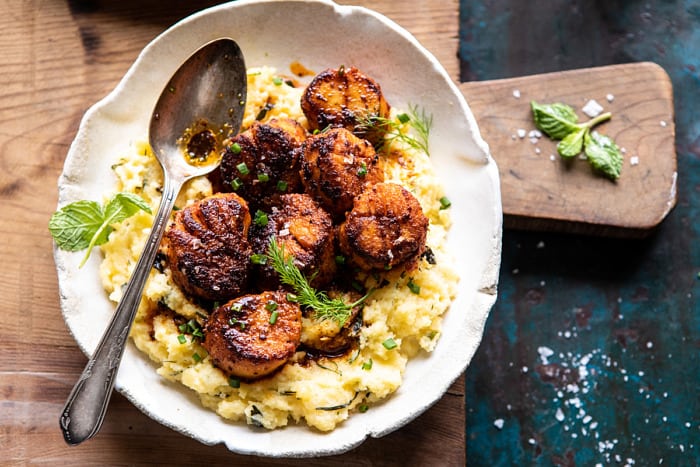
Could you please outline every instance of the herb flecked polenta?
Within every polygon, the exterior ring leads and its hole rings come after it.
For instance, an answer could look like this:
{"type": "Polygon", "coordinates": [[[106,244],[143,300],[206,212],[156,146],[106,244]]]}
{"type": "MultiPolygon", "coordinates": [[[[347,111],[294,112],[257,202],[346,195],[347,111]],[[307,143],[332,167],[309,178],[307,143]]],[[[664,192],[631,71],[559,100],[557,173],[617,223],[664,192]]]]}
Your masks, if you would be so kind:
{"type": "MultiPolygon", "coordinates": [[[[342,356],[332,358],[324,357],[301,364],[303,355],[300,351],[282,369],[271,376],[251,383],[230,379],[212,363],[206,351],[191,334],[182,332],[181,326],[191,320],[195,327],[206,320],[207,312],[192,301],[174,284],[167,268],[153,268],[131,334],[136,346],[158,364],[158,373],[169,380],[178,381],[198,394],[203,405],[228,419],[237,420],[271,429],[302,421],[321,431],[332,430],[353,412],[359,416],[375,402],[388,397],[399,387],[408,360],[419,353],[432,351],[439,340],[442,316],[448,308],[456,292],[458,278],[450,263],[451,259],[445,250],[447,230],[450,224],[449,210],[445,209],[444,194],[427,155],[394,138],[385,154],[385,178],[403,185],[416,196],[430,222],[427,243],[433,257],[421,259],[417,268],[408,273],[397,270],[383,273],[383,286],[376,289],[367,301],[362,313],[363,322],[358,346],[342,356]]],[[[137,214],[116,226],[107,243],[102,246],[103,260],[100,266],[101,280],[111,300],[118,301],[150,230],[152,215],[144,211],[137,214]]],[[[264,106],[271,107],[264,118],[291,117],[307,127],[299,102],[303,88],[295,88],[281,82],[273,68],[249,69],[247,105],[243,128],[250,127],[264,106]]],[[[163,175],[147,144],[140,143],[112,165],[117,181],[114,191],[125,191],[141,195],[156,212],[163,175]]],[[[212,194],[212,186],[206,177],[188,181],[175,204],[179,208],[212,194]]],[[[368,276],[366,286],[378,286],[376,277],[368,276]]]]}

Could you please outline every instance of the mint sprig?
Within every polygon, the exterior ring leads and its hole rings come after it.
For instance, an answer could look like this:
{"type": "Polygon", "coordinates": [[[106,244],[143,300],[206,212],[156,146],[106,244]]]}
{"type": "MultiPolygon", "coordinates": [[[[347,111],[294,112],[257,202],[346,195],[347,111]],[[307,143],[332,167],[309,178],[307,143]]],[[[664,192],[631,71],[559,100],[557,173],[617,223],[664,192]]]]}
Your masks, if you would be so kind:
{"type": "Polygon", "coordinates": [[[104,244],[113,230],[112,225],[130,217],[140,210],[152,213],[149,206],[140,196],[129,193],[116,193],[104,206],[95,201],[81,200],[69,204],[54,213],[49,221],[48,228],[58,248],[68,251],[78,251],[88,249],[79,267],[83,266],[89,257],[93,247],[104,244]]]}
{"type": "Polygon", "coordinates": [[[592,167],[613,180],[618,179],[621,173],[622,161],[622,155],[620,149],[611,138],[592,131],[594,126],[611,118],[612,114],[609,111],[582,123],[578,123],[578,116],[573,108],[563,103],[542,104],[532,101],[531,106],[534,120],[536,127],[551,138],[560,141],[557,146],[557,151],[562,158],[569,159],[575,157],[583,151],[592,167]]]}

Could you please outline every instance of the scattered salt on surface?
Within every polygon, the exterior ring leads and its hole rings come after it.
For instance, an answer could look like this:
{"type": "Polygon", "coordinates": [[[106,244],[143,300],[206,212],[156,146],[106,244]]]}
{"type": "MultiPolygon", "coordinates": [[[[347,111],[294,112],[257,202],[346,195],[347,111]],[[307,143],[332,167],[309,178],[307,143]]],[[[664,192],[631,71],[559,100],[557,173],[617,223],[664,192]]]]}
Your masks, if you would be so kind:
{"type": "Polygon", "coordinates": [[[519,99],[521,97],[521,93],[519,89],[514,89],[512,92],[513,97],[517,99],[519,99]]]}
{"type": "Polygon", "coordinates": [[[525,129],[519,128],[521,129],[517,129],[516,132],[517,136],[522,139],[523,137],[524,139],[527,134],[527,132],[525,129]]]}
{"type": "Polygon", "coordinates": [[[614,99],[614,95],[612,94],[607,94],[606,96],[606,100],[611,103],[614,99]]]}
{"type": "Polygon", "coordinates": [[[555,417],[557,421],[562,422],[565,418],[565,416],[561,408],[557,408],[557,410],[555,414],[555,417]]]}
{"type": "Polygon", "coordinates": [[[555,160],[555,155],[553,154],[550,155],[550,160],[553,161],[555,160]]]}
{"type": "Polygon", "coordinates": [[[503,428],[504,424],[504,420],[499,418],[499,419],[494,420],[494,422],[493,423],[496,428],[500,430],[503,428]]]}
{"type": "Polygon", "coordinates": [[[661,127],[665,127],[667,126],[667,122],[662,120],[662,121],[659,122],[659,123],[661,127]]]}
{"type": "Polygon", "coordinates": [[[630,157],[630,164],[633,166],[635,166],[639,164],[639,157],[637,156],[634,156],[630,157]]]}
{"type": "Polygon", "coordinates": [[[603,108],[598,102],[593,99],[591,99],[583,106],[582,111],[589,117],[593,118],[601,114],[603,110],[603,108]]]}

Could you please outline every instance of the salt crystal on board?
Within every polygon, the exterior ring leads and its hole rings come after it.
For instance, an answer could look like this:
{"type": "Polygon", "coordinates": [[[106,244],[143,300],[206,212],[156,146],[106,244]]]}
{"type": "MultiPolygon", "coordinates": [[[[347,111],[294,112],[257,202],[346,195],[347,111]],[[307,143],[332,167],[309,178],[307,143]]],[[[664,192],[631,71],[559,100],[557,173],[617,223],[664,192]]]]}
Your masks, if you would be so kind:
{"type": "Polygon", "coordinates": [[[497,429],[501,430],[503,428],[504,424],[504,420],[502,419],[497,419],[495,420],[494,421],[494,425],[497,429]]]}
{"type": "Polygon", "coordinates": [[[582,111],[588,116],[592,118],[596,117],[602,113],[603,107],[595,100],[591,99],[583,106],[582,111]]]}

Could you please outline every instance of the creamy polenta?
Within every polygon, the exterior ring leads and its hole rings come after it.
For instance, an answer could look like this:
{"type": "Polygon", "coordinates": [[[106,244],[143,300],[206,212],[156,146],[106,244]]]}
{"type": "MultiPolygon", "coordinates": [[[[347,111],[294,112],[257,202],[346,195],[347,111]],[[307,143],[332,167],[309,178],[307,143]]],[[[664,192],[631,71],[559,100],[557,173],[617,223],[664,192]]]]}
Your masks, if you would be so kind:
{"type": "MultiPolygon", "coordinates": [[[[183,335],[178,323],[194,320],[202,325],[209,313],[187,297],[173,282],[168,267],[152,269],[131,333],[135,345],[159,365],[157,372],[166,379],[178,382],[197,393],[203,405],[225,418],[272,429],[301,421],[320,431],[332,430],[352,413],[360,416],[376,402],[389,396],[399,387],[408,360],[421,352],[431,352],[439,341],[442,315],[447,311],[456,292],[458,279],[446,249],[446,234],[450,224],[449,212],[441,202],[444,194],[427,155],[403,144],[398,140],[392,140],[384,160],[385,180],[400,183],[416,196],[430,222],[427,243],[431,254],[421,258],[417,268],[407,272],[399,269],[365,277],[366,287],[376,288],[364,306],[358,345],[341,356],[306,359],[300,350],[279,372],[251,383],[230,379],[213,364],[199,340],[183,335]]],[[[152,214],[140,212],[115,227],[107,243],[102,246],[101,280],[111,300],[118,302],[150,230],[152,214]]],[[[282,82],[274,69],[263,67],[249,70],[247,103],[243,129],[247,128],[259,117],[263,108],[268,108],[264,118],[289,117],[308,127],[300,106],[302,87],[293,87],[282,82]]],[[[141,195],[155,211],[160,200],[162,172],[146,143],[136,143],[131,152],[114,162],[113,169],[116,179],[115,191],[125,191],[141,195]]],[[[180,208],[212,194],[212,185],[205,176],[186,183],[175,205],[180,208]]]]}

